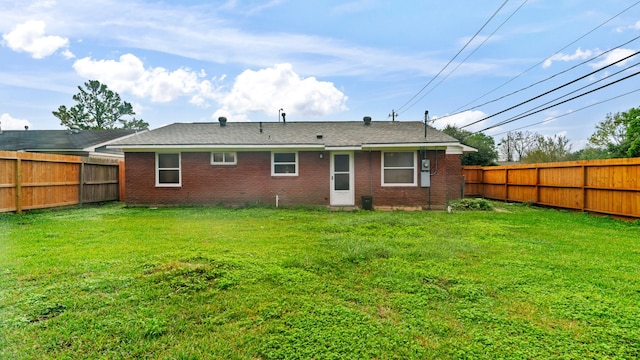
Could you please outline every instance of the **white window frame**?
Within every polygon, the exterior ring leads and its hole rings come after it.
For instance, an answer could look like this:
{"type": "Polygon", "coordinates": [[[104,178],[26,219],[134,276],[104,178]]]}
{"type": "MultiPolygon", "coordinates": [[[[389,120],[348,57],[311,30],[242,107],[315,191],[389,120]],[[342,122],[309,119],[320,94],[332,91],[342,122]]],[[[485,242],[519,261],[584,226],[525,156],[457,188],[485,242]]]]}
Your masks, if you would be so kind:
{"type": "Polygon", "coordinates": [[[402,187],[417,186],[417,175],[418,171],[417,166],[417,151],[382,151],[381,154],[381,186],[398,187],[402,187]],[[413,167],[385,167],[385,153],[413,153],[413,167]],[[412,183],[385,183],[385,170],[387,169],[402,170],[402,169],[406,170],[411,169],[413,172],[413,179],[412,183]]]}
{"type": "Polygon", "coordinates": [[[156,187],[180,187],[182,178],[181,177],[181,152],[162,152],[160,153],[156,153],[155,158],[156,162],[155,167],[156,187]],[[178,168],[159,168],[159,159],[161,155],[178,155],[178,168]],[[160,170],[178,170],[178,183],[160,183],[160,170]]]}
{"type": "Polygon", "coordinates": [[[297,151],[271,151],[271,176],[298,176],[299,166],[299,155],[297,151]],[[295,158],[294,162],[280,162],[276,164],[278,165],[294,165],[295,171],[292,173],[277,173],[275,169],[276,169],[276,165],[275,159],[276,154],[294,154],[295,158]]]}
{"type": "Polygon", "coordinates": [[[211,152],[210,159],[210,164],[213,165],[237,165],[237,152],[221,151],[217,151],[215,152],[211,152]],[[218,162],[214,161],[214,155],[217,154],[223,154],[223,160],[222,162],[218,162]],[[227,154],[233,154],[233,161],[227,161],[227,154]]]}

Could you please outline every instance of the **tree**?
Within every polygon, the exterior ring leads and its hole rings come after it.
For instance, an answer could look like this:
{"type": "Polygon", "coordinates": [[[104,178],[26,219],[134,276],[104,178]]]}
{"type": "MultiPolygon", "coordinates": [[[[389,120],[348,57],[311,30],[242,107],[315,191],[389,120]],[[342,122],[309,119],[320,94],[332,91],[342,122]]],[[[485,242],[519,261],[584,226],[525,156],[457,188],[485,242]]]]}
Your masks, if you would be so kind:
{"type": "Polygon", "coordinates": [[[447,134],[457,139],[464,144],[475,148],[479,151],[462,155],[462,165],[480,165],[485,166],[490,165],[494,165],[498,157],[497,151],[495,148],[495,143],[493,138],[482,133],[478,133],[474,134],[469,131],[463,130],[451,125],[447,125],[442,131],[447,134]]]}
{"type": "Polygon", "coordinates": [[[570,140],[564,136],[560,135],[555,135],[552,137],[547,137],[537,134],[534,144],[531,149],[521,160],[522,162],[527,163],[555,162],[568,160],[571,153],[571,145],[569,144],[570,140]]]}
{"type": "Polygon", "coordinates": [[[622,120],[626,125],[626,141],[629,146],[626,153],[628,157],[636,157],[640,156],[640,108],[631,108],[629,111],[621,113],[622,120]]]}
{"type": "Polygon", "coordinates": [[[499,144],[500,148],[500,152],[504,155],[507,161],[520,161],[530,150],[536,141],[538,134],[532,133],[528,131],[523,132],[521,131],[516,131],[507,133],[506,138],[502,138],[499,144]]]}
{"type": "Polygon", "coordinates": [[[608,151],[604,149],[598,148],[588,145],[585,148],[574,152],[569,160],[588,160],[607,159],[611,157],[608,151]]]}
{"type": "Polygon", "coordinates": [[[69,109],[64,105],[60,106],[57,111],[52,111],[53,115],[60,119],[60,124],[68,128],[77,127],[84,129],[113,129],[117,128],[132,129],[144,129],[149,127],[149,124],[141,119],[135,119],[135,116],[128,120],[124,117],[136,115],[131,104],[127,102],[122,101],[119,94],[109,90],[106,84],[102,84],[96,80],[91,80],[84,83],[84,88],[78,86],[80,92],[72,97],[78,103],[69,109]]]}
{"type": "Polygon", "coordinates": [[[604,120],[596,125],[596,130],[589,139],[589,146],[601,150],[601,154],[603,154],[605,158],[613,158],[626,157],[629,146],[627,139],[627,125],[621,113],[617,113],[613,115],[609,112],[604,120]]]}

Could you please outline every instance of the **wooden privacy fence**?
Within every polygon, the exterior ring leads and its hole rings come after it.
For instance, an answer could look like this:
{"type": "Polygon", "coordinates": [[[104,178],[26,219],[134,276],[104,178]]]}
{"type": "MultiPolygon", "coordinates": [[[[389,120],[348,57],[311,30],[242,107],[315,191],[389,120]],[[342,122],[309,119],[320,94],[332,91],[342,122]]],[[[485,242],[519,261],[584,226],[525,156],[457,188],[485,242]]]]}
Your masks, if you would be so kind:
{"type": "Polygon", "coordinates": [[[477,196],[492,199],[520,202],[529,202],[541,205],[628,217],[640,218],[640,157],[629,159],[617,159],[534,164],[489,167],[469,166],[463,167],[463,175],[465,179],[465,197],[477,196]]]}
{"type": "Polygon", "coordinates": [[[122,193],[124,162],[119,160],[111,159],[85,158],[76,156],[0,151],[0,212],[16,211],[20,213],[24,210],[117,200],[123,199],[122,193]]]}

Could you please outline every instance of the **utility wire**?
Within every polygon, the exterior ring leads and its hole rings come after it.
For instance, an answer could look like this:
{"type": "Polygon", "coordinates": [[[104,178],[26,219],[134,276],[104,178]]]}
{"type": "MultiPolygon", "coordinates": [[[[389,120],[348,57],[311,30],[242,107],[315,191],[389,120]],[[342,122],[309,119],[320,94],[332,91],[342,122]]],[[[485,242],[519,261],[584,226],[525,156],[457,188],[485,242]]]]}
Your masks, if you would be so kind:
{"type": "Polygon", "coordinates": [[[514,118],[488,127],[478,131],[479,132],[483,132],[490,129],[507,124],[535,114],[549,109],[554,107],[574,100],[581,97],[615,84],[622,81],[632,77],[640,74],[640,71],[637,72],[607,84],[578,95],[560,102],[546,107],[519,117],[514,118]]]}
{"type": "MultiPolygon", "coordinates": [[[[639,89],[633,90],[620,95],[603,100],[583,107],[564,114],[549,118],[542,121],[530,124],[524,126],[499,133],[493,135],[491,136],[496,136],[506,134],[510,132],[519,130],[523,129],[537,125],[543,124],[559,118],[574,114],[577,112],[608,102],[640,91],[640,87],[639,89]]],[[[476,132],[471,135],[473,135],[480,132],[476,132]]]]}
{"type": "Polygon", "coordinates": [[[547,105],[566,97],[579,91],[589,87],[593,86],[598,83],[628,70],[636,66],[640,65],[640,63],[636,63],[618,71],[612,74],[606,76],[594,82],[581,87],[568,93],[546,102],[528,110],[503,121],[495,125],[499,126],[502,124],[507,123],[511,120],[524,115],[528,116],[529,115],[533,114],[533,111],[547,105]]]}
{"type": "Polygon", "coordinates": [[[639,39],[640,39],[640,35],[630,40],[625,42],[599,54],[581,62],[562,71],[552,75],[546,78],[529,85],[525,87],[510,93],[497,98],[461,111],[456,111],[456,112],[439,117],[435,120],[440,120],[446,118],[463,113],[463,112],[473,110],[488,104],[493,103],[528,89],[547,81],[572,70],[576,68],[592,61],[604,55],[629,44],[639,39]]]}
{"type": "Polygon", "coordinates": [[[449,62],[419,91],[405,103],[400,107],[399,106],[398,111],[402,110],[406,106],[413,100],[418,96],[452,63],[466,48],[478,35],[489,23],[507,3],[510,0],[505,0],[504,2],[493,14],[475,34],[472,38],[467,41],[467,42],[449,62]]]}
{"type": "Polygon", "coordinates": [[[638,1],[633,4],[629,6],[615,15],[605,21],[586,33],[557,51],[551,55],[522,72],[509,80],[490,91],[471,101],[454,110],[454,112],[457,112],[471,104],[479,100],[501,88],[505,86],[523,75],[528,72],[537,67],[569,47],[573,45],[584,38],[600,28],[615,18],[626,12],[633,7],[639,4],[640,1],[638,1]]]}
{"type": "Polygon", "coordinates": [[[486,120],[503,113],[530,102],[574,83],[606,69],[630,58],[640,53],[640,50],[619,60],[589,73],[571,81],[562,85],[545,92],[527,100],[519,103],[508,108],[483,118],[460,127],[462,129],[486,120]]]}
{"type": "Polygon", "coordinates": [[[428,91],[424,94],[411,105],[405,111],[414,106],[423,99],[434,90],[443,82],[453,73],[464,63],[478,50],[504,25],[526,4],[528,0],[524,0],[519,7],[512,12],[492,33],[488,36],[472,51],[460,62],[450,72],[428,91]]]}

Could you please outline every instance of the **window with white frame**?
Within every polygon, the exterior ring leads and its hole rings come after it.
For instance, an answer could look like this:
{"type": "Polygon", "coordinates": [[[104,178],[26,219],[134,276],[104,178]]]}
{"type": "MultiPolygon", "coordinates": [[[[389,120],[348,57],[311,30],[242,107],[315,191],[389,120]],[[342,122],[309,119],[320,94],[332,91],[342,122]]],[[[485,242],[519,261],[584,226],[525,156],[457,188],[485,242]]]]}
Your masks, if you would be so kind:
{"type": "Polygon", "coordinates": [[[298,156],[297,152],[272,152],[272,175],[277,176],[298,176],[298,156]]]}
{"type": "Polygon", "coordinates": [[[180,153],[156,153],[156,186],[180,186],[181,182],[180,153]]]}
{"type": "Polygon", "coordinates": [[[237,154],[234,152],[212,152],[211,155],[211,164],[214,165],[236,165],[237,163],[237,154]]]}
{"type": "Polygon", "coordinates": [[[382,186],[417,186],[417,170],[416,166],[417,162],[417,157],[416,152],[382,152],[382,186]]]}

